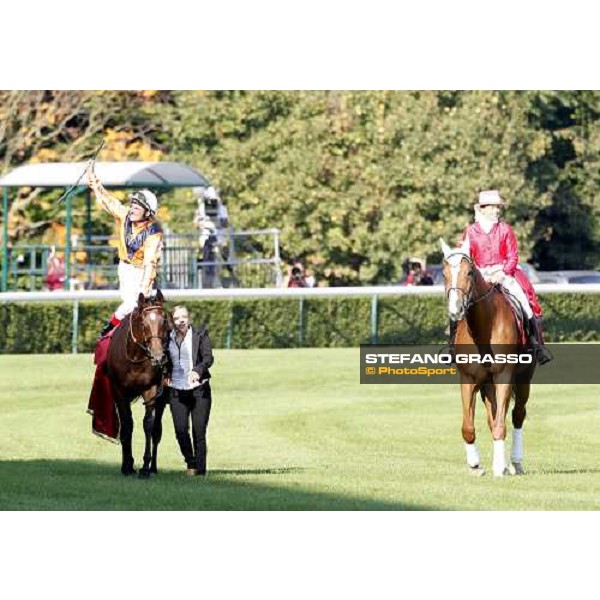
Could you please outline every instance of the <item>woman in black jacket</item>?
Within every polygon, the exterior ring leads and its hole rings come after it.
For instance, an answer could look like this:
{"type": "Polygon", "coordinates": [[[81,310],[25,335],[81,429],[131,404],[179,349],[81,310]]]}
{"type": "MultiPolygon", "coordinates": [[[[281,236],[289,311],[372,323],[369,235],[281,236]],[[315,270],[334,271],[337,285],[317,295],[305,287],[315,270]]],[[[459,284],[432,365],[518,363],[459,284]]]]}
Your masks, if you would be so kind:
{"type": "Polygon", "coordinates": [[[190,323],[188,310],[183,306],[176,306],[171,313],[174,326],[169,338],[168,350],[172,367],[170,375],[166,382],[169,388],[169,401],[177,440],[187,467],[187,475],[205,475],[207,450],[206,441],[206,432],[212,403],[209,369],[214,361],[208,330],[206,326],[198,328],[190,323]],[[190,438],[189,427],[191,419],[193,443],[190,438]]]}

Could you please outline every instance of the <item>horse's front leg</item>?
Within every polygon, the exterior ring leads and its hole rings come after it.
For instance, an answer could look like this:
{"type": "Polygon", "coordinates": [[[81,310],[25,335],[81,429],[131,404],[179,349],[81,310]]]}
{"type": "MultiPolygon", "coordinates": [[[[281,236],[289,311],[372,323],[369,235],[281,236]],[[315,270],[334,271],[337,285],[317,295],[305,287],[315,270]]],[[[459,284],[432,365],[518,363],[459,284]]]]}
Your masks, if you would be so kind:
{"type": "Polygon", "coordinates": [[[481,475],[485,472],[480,466],[480,457],[479,452],[475,443],[475,430],[474,421],[476,384],[470,383],[461,383],[461,395],[463,412],[462,435],[465,446],[467,464],[472,470],[472,474],[481,475]]]}
{"type": "Polygon", "coordinates": [[[113,394],[115,401],[120,424],[120,428],[119,435],[122,448],[122,462],[121,471],[123,475],[131,475],[136,473],[132,451],[133,419],[130,402],[125,395],[117,391],[113,385],[113,394]]]}
{"type": "Polygon", "coordinates": [[[512,389],[512,383],[495,383],[496,409],[492,425],[493,449],[493,475],[501,477],[508,473],[505,452],[505,448],[506,426],[505,422],[512,389]]]}
{"type": "Polygon", "coordinates": [[[152,433],[152,455],[150,469],[151,473],[155,474],[158,472],[157,467],[157,460],[158,446],[162,437],[162,419],[166,404],[164,398],[161,397],[156,403],[155,408],[154,423],[152,433]]]}
{"type": "Polygon", "coordinates": [[[142,478],[146,478],[150,476],[151,472],[153,434],[155,426],[155,417],[156,397],[157,387],[154,386],[142,393],[145,409],[145,413],[143,421],[143,425],[145,437],[145,449],[143,457],[143,466],[138,475],[142,478]]]}
{"type": "Polygon", "coordinates": [[[150,476],[150,467],[152,455],[151,451],[152,437],[152,433],[154,428],[155,414],[155,410],[154,406],[146,406],[145,413],[143,421],[143,425],[145,437],[145,448],[143,458],[143,466],[139,473],[139,478],[146,478],[150,476]]]}

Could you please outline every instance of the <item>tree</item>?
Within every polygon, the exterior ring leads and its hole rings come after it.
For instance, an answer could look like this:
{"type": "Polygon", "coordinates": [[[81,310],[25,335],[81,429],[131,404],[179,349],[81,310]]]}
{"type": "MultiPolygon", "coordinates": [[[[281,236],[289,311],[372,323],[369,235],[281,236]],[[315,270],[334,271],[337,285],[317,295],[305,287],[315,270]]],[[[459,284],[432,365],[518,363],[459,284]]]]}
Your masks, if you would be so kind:
{"type": "Polygon", "coordinates": [[[530,256],[533,217],[549,200],[548,192],[540,192],[527,177],[527,165],[545,151],[549,135],[530,126],[528,118],[528,98],[524,94],[505,92],[343,92],[266,92],[194,94],[184,93],[175,98],[179,112],[178,129],[174,131],[175,147],[183,149],[198,168],[212,176],[230,201],[231,219],[241,227],[279,226],[282,230],[282,241],[286,256],[300,256],[332,284],[391,282],[399,277],[402,258],[415,253],[439,258],[437,237],[456,238],[471,218],[473,200],[480,189],[499,187],[511,201],[509,217],[514,219],[524,258],[530,256]]]}
{"type": "MultiPolygon", "coordinates": [[[[162,157],[160,111],[156,110],[158,99],[147,92],[23,91],[1,91],[0,96],[0,157],[3,173],[25,162],[81,161],[88,157],[104,138],[106,145],[98,160],[119,160],[135,158],[143,160],[154,160],[162,157]]],[[[55,202],[62,192],[58,191],[49,192],[39,189],[20,189],[16,197],[12,198],[8,217],[9,234],[14,241],[41,234],[51,223],[60,219],[63,211],[55,202]]],[[[159,96],[161,102],[168,102],[169,95],[159,96]]]]}

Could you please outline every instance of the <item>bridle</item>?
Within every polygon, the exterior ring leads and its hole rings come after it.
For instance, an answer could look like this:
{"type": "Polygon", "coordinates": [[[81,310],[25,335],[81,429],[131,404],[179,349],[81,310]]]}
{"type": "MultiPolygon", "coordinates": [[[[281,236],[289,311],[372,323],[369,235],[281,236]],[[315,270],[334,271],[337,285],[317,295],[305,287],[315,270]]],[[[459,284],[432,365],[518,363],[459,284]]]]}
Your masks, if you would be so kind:
{"type": "MultiPolygon", "coordinates": [[[[161,367],[165,364],[167,359],[166,354],[167,334],[163,337],[156,335],[152,335],[145,337],[139,342],[133,331],[133,315],[136,313],[131,313],[129,320],[129,330],[127,336],[125,347],[125,353],[127,361],[133,364],[139,364],[148,360],[152,361],[154,360],[149,345],[152,339],[160,339],[165,350],[163,357],[161,367]],[[127,354],[127,347],[130,339],[144,353],[144,357],[140,359],[132,359],[127,354]]],[[[142,322],[142,330],[145,326],[143,319],[145,313],[153,311],[160,311],[164,315],[165,312],[163,307],[158,305],[142,308],[138,313],[142,322]]]]}
{"type": "MultiPolygon", "coordinates": [[[[482,295],[474,299],[472,297],[474,288],[475,274],[475,268],[472,257],[464,252],[456,251],[451,253],[451,256],[461,255],[462,259],[467,261],[470,266],[469,272],[467,276],[470,282],[468,293],[462,288],[458,286],[451,286],[446,289],[446,300],[448,300],[451,291],[454,290],[460,292],[461,306],[465,316],[469,309],[486,298],[498,289],[498,284],[494,284],[482,295]]],[[[447,263],[449,257],[445,257],[443,262],[447,263]]]]}

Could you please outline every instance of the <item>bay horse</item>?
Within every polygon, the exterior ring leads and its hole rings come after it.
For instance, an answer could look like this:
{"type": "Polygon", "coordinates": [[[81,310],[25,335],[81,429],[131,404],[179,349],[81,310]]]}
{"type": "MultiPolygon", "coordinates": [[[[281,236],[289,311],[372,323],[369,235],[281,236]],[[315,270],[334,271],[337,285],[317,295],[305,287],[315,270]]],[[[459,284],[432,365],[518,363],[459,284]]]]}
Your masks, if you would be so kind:
{"type": "Polygon", "coordinates": [[[108,352],[107,370],[120,423],[120,438],[122,449],[122,459],[121,472],[125,475],[131,475],[136,473],[132,451],[133,420],[131,406],[133,400],[142,395],[145,411],[143,423],[145,437],[145,451],[139,477],[149,477],[151,473],[157,473],[157,450],[162,434],[161,420],[165,402],[156,402],[162,391],[163,371],[167,361],[168,321],[163,304],[164,298],[160,289],[153,300],[145,298],[143,294],[139,295],[137,307],[134,311],[125,317],[113,333],[108,352]]]}
{"type": "MultiPolygon", "coordinates": [[[[474,422],[476,394],[480,392],[486,408],[488,424],[493,438],[493,474],[500,477],[506,474],[523,474],[523,425],[526,415],[526,405],[530,394],[531,380],[535,370],[536,362],[533,357],[529,363],[488,363],[481,364],[457,363],[461,381],[461,393],[463,413],[462,434],[465,445],[467,463],[474,474],[481,475],[485,471],[481,468],[479,452],[475,443],[475,431],[474,422]],[[510,466],[506,462],[505,449],[506,427],[505,423],[511,397],[515,398],[512,413],[513,430],[510,466]]],[[[451,249],[444,241],[440,240],[444,257],[444,275],[447,309],[450,319],[457,323],[455,344],[456,352],[476,353],[481,356],[502,354],[523,353],[525,349],[516,316],[500,286],[486,282],[470,256],[468,236],[459,248],[451,249]]]]}

